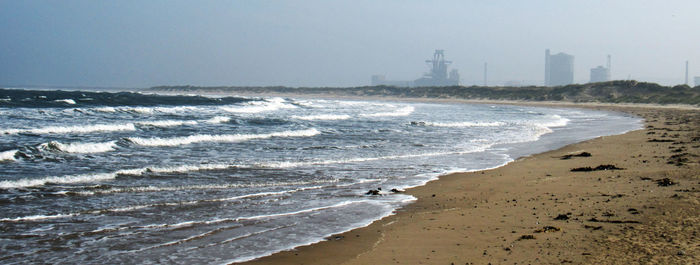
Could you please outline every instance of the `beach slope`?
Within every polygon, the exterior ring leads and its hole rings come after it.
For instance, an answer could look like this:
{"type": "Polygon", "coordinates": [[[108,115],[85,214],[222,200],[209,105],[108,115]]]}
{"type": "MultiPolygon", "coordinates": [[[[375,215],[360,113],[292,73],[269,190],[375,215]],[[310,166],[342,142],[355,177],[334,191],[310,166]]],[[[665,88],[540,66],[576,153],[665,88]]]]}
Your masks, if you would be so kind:
{"type": "Polygon", "coordinates": [[[426,185],[406,191],[419,199],[395,214],[365,227],[332,237],[325,241],[252,261],[247,264],[563,264],[622,264],[641,263],[664,264],[697,264],[699,259],[700,204],[700,111],[693,109],[618,107],[603,108],[637,114],[646,120],[645,128],[621,135],[601,137],[555,150],[519,159],[505,166],[491,170],[447,175],[426,185]]]}

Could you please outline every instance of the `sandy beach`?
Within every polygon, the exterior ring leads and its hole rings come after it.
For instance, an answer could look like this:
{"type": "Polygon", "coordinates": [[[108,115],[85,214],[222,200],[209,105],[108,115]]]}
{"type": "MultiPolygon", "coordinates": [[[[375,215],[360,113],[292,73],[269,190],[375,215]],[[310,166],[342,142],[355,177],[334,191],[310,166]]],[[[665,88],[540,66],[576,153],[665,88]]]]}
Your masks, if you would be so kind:
{"type": "Polygon", "coordinates": [[[244,264],[586,264],[700,264],[700,195],[700,110],[688,108],[669,108],[589,105],[584,107],[626,112],[645,118],[644,129],[620,135],[601,137],[532,156],[521,158],[505,166],[491,170],[447,175],[426,185],[405,191],[419,199],[389,216],[366,227],[330,237],[326,241],[265,257],[244,264]]]}

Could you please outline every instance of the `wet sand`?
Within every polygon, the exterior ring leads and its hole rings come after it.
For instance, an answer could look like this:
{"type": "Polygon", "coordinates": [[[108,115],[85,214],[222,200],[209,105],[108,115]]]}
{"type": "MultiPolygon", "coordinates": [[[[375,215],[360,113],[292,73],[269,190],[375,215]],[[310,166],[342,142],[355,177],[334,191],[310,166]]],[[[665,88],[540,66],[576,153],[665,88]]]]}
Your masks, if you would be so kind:
{"type": "Polygon", "coordinates": [[[418,198],[416,202],[401,209],[394,215],[375,222],[369,226],[331,237],[322,242],[279,253],[246,263],[251,264],[565,264],[700,264],[700,143],[700,109],[589,105],[588,107],[632,113],[646,119],[645,128],[621,135],[601,137],[555,150],[519,159],[503,167],[484,171],[451,174],[406,192],[418,198]]]}

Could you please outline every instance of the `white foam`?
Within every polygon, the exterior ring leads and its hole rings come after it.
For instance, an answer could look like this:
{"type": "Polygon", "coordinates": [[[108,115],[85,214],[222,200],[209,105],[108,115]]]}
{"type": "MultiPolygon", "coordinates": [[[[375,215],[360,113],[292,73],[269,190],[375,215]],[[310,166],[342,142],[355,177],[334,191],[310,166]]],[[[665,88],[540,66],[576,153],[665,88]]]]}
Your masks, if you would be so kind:
{"type": "Polygon", "coordinates": [[[155,111],[165,113],[171,114],[175,114],[190,111],[198,110],[198,107],[188,106],[177,106],[175,107],[157,107],[153,108],[155,111]]]}
{"type": "Polygon", "coordinates": [[[168,192],[198,190],[232,189],[243,188],[259,188],[285,186],[294,186],[314,184],[334,183],[338,180],[317,180],[315,181],[301,181],[279,182],[249,183],[251,184],[219,184],[197,185],[175,186],[144,186],[134,187],[114,188],[103,190],[77,192],[76,195],[89,196],[100,194],[125,193],[161,192],[165,191],[168,192]]]}
{"type": "Polygon", "coordinates": [[[190,121],[170,120],[158,120],[160,121],[156,121],[138,122],[137,124],[146,126],[163,127],[173,127],[185,125],[195,125],[199,123],[196,121],[190,121]]]}
{"type": "Polygon", "coordinates": [[[501,122],[470,122],[466,121],[466,122],[425,122],[420,124],[425,124],[426,126],[445,127],[496,127],[505,125],[505,123],[501,122]]]}
{"type": "Polygon", "coordinates": [[[65,184],[79,183],[100,181],[109,180],[116,178],[117,174],[113,173],[100,173],[96,174],[85,174],[79,175],[59,176],[40,178],[33,178],[14,180],[10,180],[0,181],[0,188],[8,189],[13,188],[20,188],[27,187],[40,186],[44,185],[48,183],[65,184]]]}
{"type": "Polygon", "coordinates": [[[129,107],[125,108],[122,108],[122,110],[129,112],[131,112],[143,114],[151,114],[154,112],[154,108],[142,107],[129,107]]]}
{"type": "Polygon", "coordinates": [[[54,102],[62,102],[68,104],[74,105],[77,103],[72,99],[61,99],[57,100],[54,100],[54,102]]]}
{"type": "Polygon", "coordinates": [[[68,126],[52,126],[40,128],[28,129],[10,129],[0,130],[0,134],[14,134],[21,133],[44,134],[50,134],[54,133],[57,134],[80,133],[104,132],[125,131],[135,131],[136,127],[131,123],[124,124],[104,124],[90,125],[68,126]]]}
{"type": "Polygon", "coordinates": [[[384,160],[400,159],[413,158],[426,157],[439,156],[452,155],[465,154],[483,151],[487,149],[490,145],[485,145],[483,146],[475,147],[470,150],[455,151],[447,152],[438,152],[417,154],[395,155],[391,156],[369,157],[363,157],[333,160],[308,161],[304,162],[291,162],[287,161],[283,162],[277,162],[265,163],[256,165],[257,167],[270,168],[290,168],[306,166],[321,165],[336,164],[353,163],[384,160]]]}
{"type": "Polygon", "coordinates": [[[225,123],[230,121],[232,119],[229,117],[219,116],[215,116],[217,117],[214,117],[205,121],[205,123],[215,124],[220,123],[225,123]]]}
{"type": "Polygon", "coordinates": [[[315,120],[344,120],[349,119],[352,117],[350,115],[340,114],[321,114],[319,115],[315,115],[301,116],[293,115],[292,118],[297,119],[310,121],[315,120]]]}
{"type": "MultiPolygon", "coordinates": [[[[114,179],[119,175],[127,175],[140,176],[149,173],[182,173],[196,171],[224,169],[236,166],[235,165],[223,164],[203,164],[201,165],[187,165],[168,167],[149,167],[133,169],[125,169],[107,173],[86,174],[63,176],[56,176],[40,178],[29,178],[17,180],[6,180],[0,182],[0,188],[18,188],[44,185],[48,183],[67,184],[90,182],[95,182],[114,179]]],[[[148,190],[149,186],[143,189],[148,190]]],[[[155,189],[161,189],[156,187],[155,189]]]]}
{"type": "Polygon", "coordinates": [[[0,161],[14,161],[16,160],[14,156],[15,156],[18,151],[19,150],[7,150],[9,151],[4,151],[0,152],[0,161]]]}
{"type": "Polygon", "coordinates": [[[360,114],[360,116],[365,117],[392,117],[407,116],[411,114],[416,109],[412,106],[405,106],[407,107],[403,107],[391,112],[382,112],[366,114],[360,114]]]}
{"type": "Polygon", "coordinates": [[[264,101],[255,101],[247,102],[241,106],[223,106],[219,108],[225,111],[236,113],[245,113],[250,114],[264,112],[275,111],[281,109],[292,109],[297,107],[291,104],[286,103],[286,100],[279,98],[273,98],[271,99],[267,99],[264,101]]]}
{"type": "Polygon", "coordinates": [[[65,218],[75,216],[79,214],[75,214],[73,213],[72,214],[68,214],[46,215],[37,215],[21,217],[11,218],[4,218],[0,219],[0,222],[19,222],[34,221],[38,221],[52,219],[65,218]]]}
{"type": "Polygon", "coordinates": [[[163,138],[151,138],[129,137],[128,140],[138,145],[154,147],[161,146],[177,146],[203,142],[237,142],[258,139],[263,139],[275,137],[308,137],[320,134],[321,133],[317,130],[313,128],[304,130],[278,132],[265,134],[240,134],[218,135],[212,135],[204,134],[181,137],[163,138]]]}
{"type": "Polygon", "coordinates": [[[98,107],[100,108],[95,108],[92,110],[99,112],[109,113],[113,113],[117,111],[114,107],[98,107]]]}
{"type": "Polygon", "coordinates": [[[41,144],[40,147],[46,149],[56,149],[63,152],[70,153],[100,153],[105,152],[114,151],[116,146],[116,141],[102,142],[71,143],[64,144],[57,141],[52,141],[48,143],[41,144]]]}
{"type": "Polygon", "coordinates": [[[538,125],[551,128],[552,127],[563,127],[567,125],[570,120],[568,119],[555,114],[556,115],[547,116],[555,120],[543,122],[536,123],[538,125]]]}
{"type": "Polygon", "coordinates": [[[229,222],[236,222],[250,220],[254,220],[274,218],[287,216],[291,216],[301,214],[315,212],[321,210],[336,208],[347,206],[352,204],[361,203],[372,203],[372,201],[366,200],[357,200],[355,201],[346,201],[327,206],[323,206],[312,208],[289,212],[279,213],[248,216],[232,218],[224,218],[202,221],[187,221],[179,223],[171,224],[155,224],[144,226],[142,228],[176,228],[189,227],[194,225],[203,224],[213,224],[229,222]]]}

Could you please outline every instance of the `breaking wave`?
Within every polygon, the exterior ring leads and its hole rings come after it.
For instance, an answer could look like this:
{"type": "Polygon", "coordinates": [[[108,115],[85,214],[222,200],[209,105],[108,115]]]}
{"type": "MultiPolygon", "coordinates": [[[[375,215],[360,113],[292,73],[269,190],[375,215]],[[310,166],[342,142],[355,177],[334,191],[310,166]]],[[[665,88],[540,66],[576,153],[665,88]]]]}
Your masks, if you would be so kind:
{"type": "Polygon", "coordinates": [[[161,121],[157,121],[139,122],[136,124],[141,125],[147,126],[162,127],[173,127],[185,125],[195,125],[199,123],[196,121],[191,121],[171,120],[159,120],[161,121]]]}
{"type": "Polygon", "coordinates": [[[57,99],[59,100],[54,100],[54,102],[60,102],[72,105],[75,105],[76,104],[75,100],[71,99],[57,99]]]}
{"type": "Polygon", "coordinates": [[[365,117],[392,117],[407,116],[414,112],[415,108],[412,106],[406,106],[391,112],[383,112],[364,114],[360,114],[360,116],[365,117]]]}
{"type": "Polygon", "coordinates": [[[105,152],[114,151],[117,146],[116,141],[102,142],[73,143],[69,143],[65,144],[57,141],[52,141],[40,145],[40,148],[48,150],[54,150],[69,153],[100,153],[105,152]]]}
{"type": "Polygon", "coordinates": [[[205,121],[207,123],[214,124],[221,123],[225,123],[230,121],[232,119],[229,117],[219,116],[215,116],[217,117],[214,117],[205,121]]]}
{"type": "Polygon", "coordinates": [[[135,131],[136,127],[131,123],[124,124],[105,124],[91,125],[69,126],[52,126],[40,128],[26,129],[10,129],[0,130],[0,134],[17,134],[21,133],[40,134],[57,134],[80,133],[106,132],[123,131],[135,131]]]}
{"type": "Polygon", "coordinates": [[[4,151],[0,152],[0,162],[5,161],[16,161],[15,156],[18,150],[7,150],[9,151],[4,151]]]}
{"type": "Polygon", "coordinates": [[[308,137],[320,134],[321,133],[317,130],[313,128],[311,129],[279,132],[263,134],[239,134],[217,135],[210,135],[206,134],[194,135],[183,137],[161,138],[151,138],[129,137],[126,139],[135,144],[143,146],[149,146],[153,147],[160,146],[177,146],[205,142],[237,142],[258,139],[263,139],[275,137],[308,137]]]}
{"type": "Polygon", "coordinates": [[[185,106],[208,105],[228,105],[250,101],[251,99],[232,97],[211,98],[200,96],[170,95],[142,94],[143,93],[123,92],[114,93],[106,92],[68,91],[53,90],[55,91],[39,90],[5,89],[0,89],[0,107],[17,107],[36,108],[71,107],[98,106],[102,107],[115,106],[185,106]]]}
{"type": "Polygon", "coordinates": [[[444,122],[443,123],[439,122],[411,122],[411,125],[429,126],[442,127],[454,127],[458,128],[467,127],[496,127],[506,125],[506,123],[502,122],[470,122],[444,122]]]}
{"type": "Polygon", "coordinates": [[[293,115],[292,118],[297,119],[310,121],[317,120],[344,120],[349,119],[352,117],[350,115],[340,114],[341,115],[335,114],[322,114],[320,115],[315,115],[301,116],[293,115]]]}
{"type": "Polygon", "coordinates": [[[264,112],[275,111],[281,109],[293,109],[297,107],[292,104],[287,103],[285,99],[279,98],[273,98],[262,101],[253,101],[247,102],[241,106],[223,106],[219,108],[225,111],[235,113],[242,113],[251,114],[264,112]]]}

